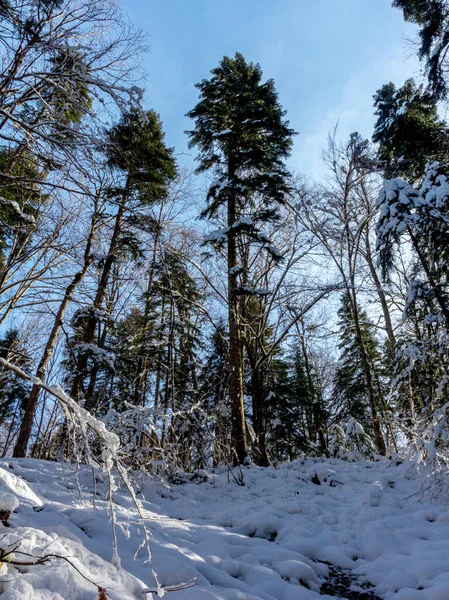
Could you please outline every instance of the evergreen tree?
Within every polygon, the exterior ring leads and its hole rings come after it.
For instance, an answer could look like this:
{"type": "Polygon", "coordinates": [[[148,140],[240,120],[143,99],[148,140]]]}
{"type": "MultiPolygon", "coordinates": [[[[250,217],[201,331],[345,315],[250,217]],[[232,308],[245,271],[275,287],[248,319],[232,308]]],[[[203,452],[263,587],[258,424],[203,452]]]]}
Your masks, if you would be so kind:
{"type": "Polygon", "coordinates": [[[449,43],[449,0],[393,0],[392,5],[403,10],[405,20],[415,23],[419,26],[420,46],[418,55],[421,60],[425,60],[427,74],[432,92],[439,98],[446,96],[447,92],[447,63],[445,59],[449,43]]]}
{"type": "Polygon", "coordinates": [[[224,322],[220,321],[213,332],[210,341],[210,347],[199,377],[199,392],[202,407],[211,420],[211,427],[213,435],[213,461],[214,467],[223,462],[228,461],[230,432],[229,378],[228,353],[228,338],[224,322]]]}
{"type": "Polygon", "coordinates": [[[379,143],[378,155],[383,163],[385,176],[389,178],[401,176],[412,182],[419,180],[423,177],[426,164],[435,160],[444,161],[449,160],[449,131],[445,123],[438,118],[436,98],[427,91],[423,90],[423,85],[417,87],[413,79],[408,79],[401,88],[396,89],[393,83],[386,84],[374,95],[374,104],[378,118],[376,122],[372,141],[379,143]]]}
{"type": "Polygon", "coordinates": [[[46,199],[46,195],[42,191],[38,182],[44,181],[45,175],[38,167],[33,156],[22,149],[11,150],[4,146],[0,146],[0,204],[0,294],[11,267],[24,253],[29,244],[32,234],[36,229],[39,212],[46,199]]]}
{"type": "Polygon", "coordinates": [[[397,349],[395,370],[397,387],[402,389],[398,404],[410,404],[411,417],[420,408],[435,402],[442,403],[447,398],[449,374],[447,343],[449,328],[449,177],[447,164],[430,163],[427,167],[421,187],[414,187],[400,179],[385,181],[379,197],[380,214],[377,229],[379,255],[384,277],[388,279],[396,264],[398,251],[406,240],[409,244],[411,263],[401,339],[397,349]]]}
{"type": "Polygon", "coordinates": [[[305,452],[310,453],[314,451],[313,428],[313,409],[315,397],[314,389],[310,388],[310,382],[305,370],[303,354],[296,351],[292,361],[277,356],[270,364],[269,368],[264,371],[263,378],[264,409],[266,424],[267,451],[272,459],[278,461],[295,459],[305,452]]]}
{"type": "MultiPolygon", "coordinates": [[[[355,326],[352,302],[347,294],[343,294],[341,300],[341,306],[338,311],[340,330],[340,341],[339,345],[340,355],[338,366],[334,378],[333,402],[335,415],[339,421],[346,422],[350,417],[362,424],[366,431],[373,431],[373,417],[365,374],[362,365],[360,342],[355,326]]],[[[384,394],[384,385],[382,380],[383,368],[377,342],[374,333],[372,324],[369,320],[366,312],[358,308],[360,328],[364,350],[368,359],[376,390],[377,406],[382,405],[384,394]]]]}
{"type": "MultiPolygon", "coordinates": [[[[145,112],[134,110],[123,115],[119,123],[107,132],[104,148],[109,167],[113,170],[118,179],[116,186],[108,190],[115,213],[108,251],[100,266],[99,281],[87,321],[84,326],[84,333],[80,342],[84,351],[78,355],[76,368],[71,387],[71,396],[78,400],[82,384],[87,375],[86,370],[89,356],[84,350],[94,343],[96,329],[99,324],[97,316],[101,313],[113,269],[121,255],[131,253],[139,257],[139,228],[148,225],[145,221],[145,209],[167,195],[170,183],[176,175],[176,167],[172,149],[167,148],[158,115],[153,111],[145,112]]],[[[92,408],[93,398],[87,398],[86,409],[92,408]]],[[[76,347],[71,351],[76,353],[76,347]]]]}
{"type": "MultiPolygon", "coordinates": [[[[23,410],[25,403],[30,391],[30,384],[11,371],[0,365],[0,419],[2,451],[2,457],[6,454],[13,440],[20,422],[20,411],[23,410]]],[[[6,332],[4,336],[0,339],[0,357],[15,364],[21,368],[26,370],[32,366],[32,360],[26,356],[26,348],[18,330],[12,329],[6,332]]]]}
{"type": "Polygon", "coordinates": [[[315,399],[315,395],[313,385],[308,376],[302,351],[298,348],[294,353],[293,360],[293,371],[292,375],[294,395],[298,400],[298,404],[300,404],[302,409],[302,422],[304,427],[308,432],[309,438],[313,440],[313,404],[315,399]]]}
{"type": "Polygon", "coordinates": [[[208,191],[206,208],[202,217],[214,218],[224,211],[227,227],[209,237],[210,242],[227,246],[230,390],[232,413],[232,443],[236,463],[242,463],[247,452],[243,395],[242,347],[238,295],[247,291],[239,287],[238,240],[244,234],[256,242],[266,246],[276,260],[279,255],[266,237],[255,227],[251,212],[251,198],[256,194],[262,199],[263,207],[256,217],[260,222],[276,219],[278,205],[284,202],[285,195],[290,192],[289,175],[283,162],[291,150],[293,132],[284,118],[285,114],[278,102],[273,80],[262,83],[262,72],[260,66],[246,61],[238,52],[234,58],[224,57],[217,68],[212,70],[212,77],[197,84],[200,94],[199,103],[187,115],[195,121],[195,129],[188,132],[191,147],[196,146],[200,149],[198,173],[209,171],[214,174],[215,180],[208,191]]]}

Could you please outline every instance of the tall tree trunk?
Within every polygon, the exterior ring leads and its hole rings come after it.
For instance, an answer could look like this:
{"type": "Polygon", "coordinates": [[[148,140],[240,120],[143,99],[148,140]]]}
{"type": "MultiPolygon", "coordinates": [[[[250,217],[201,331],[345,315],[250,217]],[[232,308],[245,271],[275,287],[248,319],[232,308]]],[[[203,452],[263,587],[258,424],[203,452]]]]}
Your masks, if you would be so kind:
{"type": "MultiPolygon", "coordinates": [[[[236,234],[231,230],[228,234],[227,254],[228,272],[228,310],[229,332],[229,357],[230,379],[231,425],[231,445],[233,453],[233,460],[235,465],[242,463],[247,455],[246,428],[244,410],[243,383],[242,344],[240,325],[238,297],[236,293],[236,276],[234,268],[237,264],[236,234]]],[[[236,222],[236,213],[235,198],[231,196],[228,200],[228,228],[236,222]]]]}
{"type": "MultiPolygon", "coordinates": [[[[36,377],[42,381],[44,381],[49,363],[58,340],[64,317],[67,308],[72,300],[75,290],[87,273],[92,260],[91,251],[92,244],[96,228],[97,215],[96,210],[93,216],[84,254],[84,260],[82,269],[76,273],[71,282],[67,287],[55,317],[52,329],[36,372],[36,377]]],[[[33,385],[29,396],[24,405],[24,414],[22,420],[18,438],[13,453],[13,457],[25,457],[30,437],[39,395],[41,389],[39,385],[33,385]]]]}
{"type": "Polygon", "coordinates": [[[369,239],[367,230],[365,242],[366,254],[366,259],[379,299],[384,317],[385,327],[388,339],[388,353],[391,358],[393,358],[395,349],[396,341],[389,309],[385,294],[379,277],[373,261],[369,239]]]}
{"type": "Polygon", "coordinates": [[[356,336],[358,343],[365,380],[367,387],[372,419],[374,435],[374,440],[379,453],[384,456],[386,455],[386,447],[380,424],[377,399],[370,363],[364,342],[361,328],[358,307],[356,301],[355,282],[352,282],[351,293],[352,306],[356,331],[356,336]]]}
{"type": "MultiPolygon", "coordinates": [[[[83,339],[83,343],[91,345],[94,341],[97,322],[96,311],[101,309],[106,293],[110,275],[113,264],[116,259],[116,252],[124,216],[126,203],[125,197],[123,195],[115,220],[113,233],[109,244],[108,253],[103,265],[103,268],[92,307],[93,313],[88,319],[85,334],[83,339]]],[[[76,372],[71,385],[70,396],[75,400],[79,400],[81,386],[86,373],[88,358],[87,354],[83,352],[78,358],[76,366],[76,372]]]]}

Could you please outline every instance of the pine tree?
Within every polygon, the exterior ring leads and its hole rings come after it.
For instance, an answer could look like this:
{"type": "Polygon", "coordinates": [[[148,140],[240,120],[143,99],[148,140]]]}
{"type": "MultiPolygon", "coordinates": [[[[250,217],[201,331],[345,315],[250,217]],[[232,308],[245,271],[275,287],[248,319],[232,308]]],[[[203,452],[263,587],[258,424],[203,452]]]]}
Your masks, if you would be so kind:
{"type": "Polygon", "coordinates": [[[228,339],[224,321],[219,321],[211,337],[208,353],[199,377],[199,392],[202,407],[212,422],[211,427],[213,434],[213,462],[214,466],[228,461],[230,426],[229,383],[228,350],[228,339]]]}
{"type": "Polygon", "coordinates": [[[449,157],[449,131],[446,125],[438,116],[436,98],[421,86],[416,86],[414,79],[408,79],[401,88],[396,89],[393,83],[386,84],[374,95],[374,104],[378,118],[376,122],[373,137],[373,141],[379,144],[378,155],[383,164],[385,176],[389,178],[401,176],[411,182],[418,181],[423,177],[426,163],[434,161],[447,161],[449,157]]]}
{"type": "Polygon", "coordinates": [[[374,335],[373,326],[369,320],[365,311],[358,308],[361,334],[362,338],[361,342],[355,326],[352,302],[347,294],[343,294],[341,300],[341,306],[338,311],[340,330],[340,341],[339,345],[340,355],[338,366],[334,378],[333,402],[335,411],[340,421],[346,422],[350,417],[362,424],[366,431],[373,431],[373,421],[375,417],[371,403],[364,370],[362,364],[360,344],[363,343],[364,351],[368,359],[371,372],[376,390],[377,406],[382,405],[384,394],[384,385],[382,379],[382,364],[377,342],[374,335]]]}
{"type": "MultiPolygon", "coordinates": [[[[20,412],[23,408],[27,397],[30,391],[30,384],[11,371],[2,366],[0,368],[0,426],[2,429],[2,457],[7,452],[17,431],[20,417],[20,412]]],[[[19,331],[15,329],[7,330],[0,340],[0,357],[15,364],[21,368],[26,370],[32,366],[32,360],[26,356],[25,351],[24,342],[20,335],[19,331]]]]}
{"type": "Polygon", "coordinates": [[[303,357],[296,352],[293,362],[279,356],[272,360],[268,368],[263,372],[263,381],[264,409],[266,424],[267,451],[272,459],[277,461],[297,459],[302,453],[313,451],[313,444],[309,435],[306,413],[310,410],[310,415],[313,410],[314,392],[310,388],[308,377],[305,371],[303,357]]]}
{"type": "MultiPolygon", "coordinates": [[[[172,149],[167,148],[158,115],[153,111],[131,111],[123,115],[119,123],[107,132],[104,148],[108,163],[118,177],[118,184],[109,191],[115,214],[107,255],[102,262],[100,270],[99,281],[88,319],[84,327],[84,336],[80,342],[85,349],[94,342],[96,330],[99,324],[97,316],[102,310],[113,267],[117,262],[121,254],[133,252],[138,255],[139,243],[137,231],[145,213],[145,207],[156,202],[168,194],[168,186],[176,175],[176,167],[172,149]]],[[[76,368],[71,387],[71,397],[79,399],[80,389],[85,378],[88,359],[86,351],[78,355],[76,368]]],[[[86,398],[86,409],[93,408],[93,399],[86,398]]]]}
{"type": "Polygon", "coordinates": [[[255,242],[266,246],[276,260],[280,256],[267,238],[254,225],[254,221],[251,217],[251,197],[257,195],[263,200],[263,208],[256,217],[260,222],[276,219],[278,205],[284,202],[285,195],[290,192],[289,175],[284,163],[291,149],[293,132],[284,118],[285,114],[278,102],[273,80],[262,83],[262,72],[259,65],[247,62],[241,54],[237,53],[234,58],[224,57],[217,68],[213,69],[211,78],[196,85],[200,92],[199,103],[186,115],[195,120],[195,129],[187,132],[190,138],[190,147],[197,146],[199,150],[199,162],[198,173],[209,171],[214,174],[215,180],[208,191],[206,208],[202,217],[215,218],[221,212],[225,212],[227,227],[209,237],[210,242],[216,242],[227,247],[230,390],[232,413],[232,443],[236,463],[242,463],[247,452],[243,395],[242,348],[238,295],[247,292],[238,285],[238,239],[244,234],[255,242]]]}
{"type": "Polygon", "coordinates": [[[392,6],[402,9],[405,20],[415,23],[419,26],[420,47],[418,55],[421,60],[425,60],[427,75],[432,92],[439,98],[445,97],[447,93],[446,71],[447,67],[446,55],[449,43],[449,0],[393,0],[392,6]]]}

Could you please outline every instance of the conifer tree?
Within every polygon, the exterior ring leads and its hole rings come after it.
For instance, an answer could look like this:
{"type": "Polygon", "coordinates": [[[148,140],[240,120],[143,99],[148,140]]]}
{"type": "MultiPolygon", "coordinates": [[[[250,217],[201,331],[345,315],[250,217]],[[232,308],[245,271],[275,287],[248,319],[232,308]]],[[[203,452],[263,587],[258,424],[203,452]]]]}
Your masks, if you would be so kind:
{"type": "Polygon", "coordinates": [[[373,136],[373,141],[379,144],[378,155],[383,165],[386,178],[401,176],[411,182],[415,182],[423,177],[426,163],[434,161],[447,161],[449,157],[449,131],[446,124],[438,118],[436,98],[421,86],[416,86],[414,79],[408,79],[401,88],[396,89],[393,83],[386,84],[374,95],[374,104],[378,118],[373,136]]]}
{"type": "MultiPolygon", "coordinates": [[[[83,339],[79,341],[84,349],[93,344],[98,323],[98,313],[102,310],[113,266],[117,261],[121,253],[138,248],[138,241],[135,236],[136,216],[145,212],[145,207],[154,203],[167,195],[169,183],[176,176],[176,167],[172,149],[167,148],[158,115],[153,111],[146,112],[134,110],[123,115],[119,123],[108,132],[104,150],[110,167],[117,173],[118,185],[110,189],[109,193],[115,213],[107,254],[101,265],[98,285],[84,330],[83,339]]],[[[78,400],[82,383],[85,378],[89,355],[84,351],[78,355],[76,368],[71,387],[71,396],[78,400]]],[[[92,407],[92,399],[87,399],[87,408],[92,407]]]]}
{"type": "Polygon", "coordinates": [[[400,179],[388,180],[384,182],[378,201],[380,212],[377,228],[377,244],[384,278],[388,279],[398,263],[398,255],[405,240],[408,244],[411,261],[401,338],[397,350],[395,368],[397,389],[405,390],[405,398],[399,398],[398,404],[409,403],[411,416],[423,406],[444,402],[448,395],[449,368],[447,357],[447,343],[449,328],[449,236],[448,220],[449,210],[449,177],[447,165],[434,162],[427,165],[422,185],[415,187],[400,179]]]}
{"type": "MultiPolygon", "coordinates": [[[[0,369],[0,426],[2,429],[2,457],[6,453],[13,439],[20,422],[20,412],[23,408],[26,399],[30,391],[30,385],[24,380],[2,366],[0,369]]],[[[27,350],[24,346],[24,341],[21,337],[19,331],[15,329],[9,329],[0,340],[0,357],[14,363],[22,369],[29,369],[32,365],[32,360],[23,353],[27,350]]]]}
{"type": "Polygon", "coordinates": [[[237,53],[234,58],[224,57],[217,68],[212,70],[212,77],[197,84],[200,95],[198,105],[186,115],[195,120],[195,129],[188,132],[190,147],[197,146],[199,150],[199,162],[198,173],[209,172],[213,173],[215,180],[208,190],[207,205],[202,217],[213,218],[224,213],[227,227],[211,235],[208,241],[226,246],[227,256],[229,345],[230,389],[232,412],[232,445],[235,463],[242,463],[247,453],[243,393],[243,351],[241,337],[238,295],[249,291],[239,287],[238,239],[243,235],[266,247],[276,260],[281,257],[267,238],[254,224],[254,219],[261,222],[276,219],[277,207],[284,202],[285,195],[290,192],[289,174],[284,164],[292,145],[293,130],[289,128],[283,111],[278,101],[273,80],[262,83],[262,72],[259,65],[247,62],[241,54],[237,53]],[[251,215],[251,198],[256,194],[262,199],[263,207],[256,215],[251,215]]]}
{"type": "MultiPolygon", "coordinates": [[[[339,345],[340,353],[339,363],[334,378],[333,402],[335,411],[339,419],[345,422],[350,418],[354,418],[358,422],[368,431],[373,431],[373,423],[376,416],[373,412],[373,407],[370,401],[370,396],[362,363],[359,335],[355,325],[352,302],[348,294],[343,294],[341,300],[341,306],[338,311],[340,330],[340,341],[339,345]]],[[[365,354],[369,362],[377,397],[376,405],[380,406],[383,401],[382,367],[380,354],[371,324],[365,311],[359,308],[359,328],[365,354]]]]}
{"type": "Polygon", "coordinates": [[[293,358],[292,387],[296,401],[300,411],[303,428],[307,431],[309,439],[314,443],[316,440],[316,434],[320,424],[315,422],[316,405],[318,402],[318,396],[315,383],[307,357],[301,348],[295,348],[293,358]]]}
{"type": "Polygon", "coordinates": [[[230,422],[229,387],[228,344],[226,328],[224,321],[219,321],[210,339],[210,348],[199,377],[199,392],[202,406],[212,422],[211,427],[213,435],[213,461],[214,467],[227,460],[229,449],[230,422]]]}
{"type": "Polygon", "coordinates": [[[265,401],[264,409],[266,422],[267,450],[271,457],[278,461],[296,459],[301,453],[312,449],[308,436],[307,424],[304,418],[304,413],[307,405],[312,404],[311,393],[303,362],[297,355],[293,363],[281,357],[274,358],[269,366],[263,373],[263,384],[262,389],[265,401]]]}
{"type": "Polygon", "coordinates": [[[36,230],[39,213],[46,200],[46,196],[43,192],[38,182],[44,181],[45,175],[39,168],[33,156],[22,149],[9,149],[4,146],[0,148],[0,172],[3,176],[0,180],[0,294],[2,294],[4,285],[8,278],[12,266],[22,259],[30,242],[31,237],[36,230]]]}
{"type": "Polygon", "coordinates": [[[426,72],[431,90],[439,99],[447,96],[447,63],[446,56],[449,44],[449,0],[393,0],[392,5],[397,8],[402,9],[405,20],[415,23],[419,26],[420,45],[418,55],[420,59],[425,61],[426,67],[426,72]]]}

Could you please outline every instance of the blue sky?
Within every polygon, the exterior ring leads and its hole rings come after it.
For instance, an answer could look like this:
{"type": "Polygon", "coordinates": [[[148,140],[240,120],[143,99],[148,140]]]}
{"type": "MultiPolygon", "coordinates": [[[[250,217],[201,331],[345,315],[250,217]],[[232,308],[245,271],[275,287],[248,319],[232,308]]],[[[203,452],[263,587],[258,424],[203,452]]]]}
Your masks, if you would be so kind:
{"type": "Polygon", "coordinates": [[[371,136],[373,123],[372,96],[382,84],[392,81],[399,85],[409,76],[420,77],[420,67],[405,39],[415,36],[414,26],[404,22],[401,11],[391,8],[391,0],[124,0],[124,10],[149,36],[151,50],[145,60],[145,68],[148,76],[146,104],[160,113],[169,145],[174,146],[181,164],[191,164],[196,152],[188,150],[184,133],[191,125],[184,114],[195,105],[198,94],[193,84],[206,77],[224,55],[233,55],[239,50],[247,59],[260,63],[266,78],[274,78],[281,103],[287,111],[291,126],[299,132],[289,164],[297,171],[316,177],[322,172],[321,151],[325,145],[327,133],[339,122],[339,131],[343,137],[356,130],[366,137],[371,136]]]}

